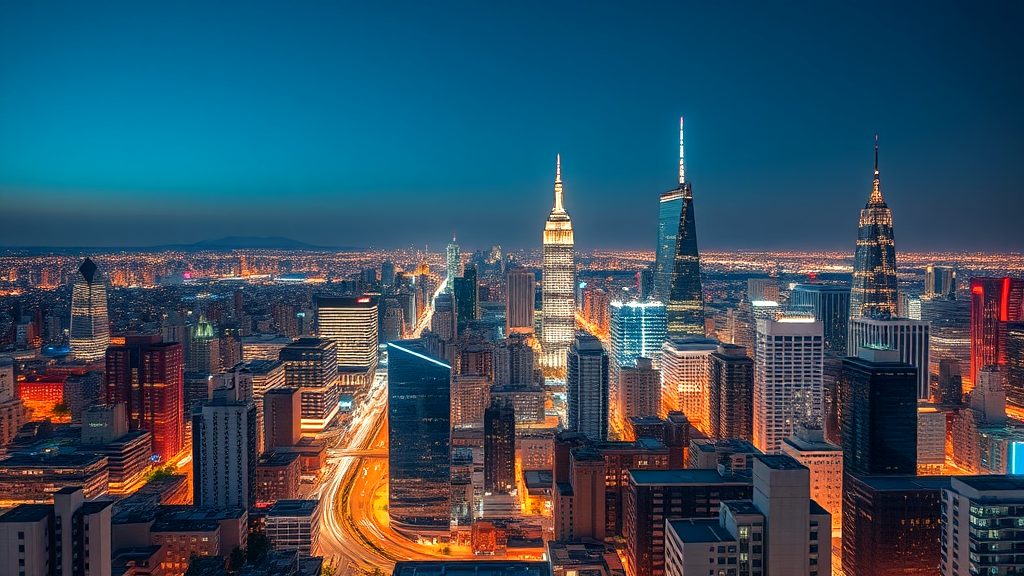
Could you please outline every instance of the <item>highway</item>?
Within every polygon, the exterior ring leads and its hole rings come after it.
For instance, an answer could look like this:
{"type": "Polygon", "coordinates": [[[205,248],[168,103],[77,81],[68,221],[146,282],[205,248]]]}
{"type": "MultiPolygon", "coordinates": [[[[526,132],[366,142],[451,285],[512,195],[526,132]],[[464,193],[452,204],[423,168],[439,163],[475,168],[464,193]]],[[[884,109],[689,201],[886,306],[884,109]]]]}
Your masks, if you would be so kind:
{"type": "MultiPolygon", "coordinates": [[[[414,543],[390,529],[387,513],[387,374],[384,368],[378,370],[364,400],[355,410],[350,428],[342,435],[337,449],[329,450],[324,482],[313,495],[324,503],[321,520],[319,553],[339,576],[366,574],[377,568],[389,574],[396,560],[452,557],[443,555],[440,545],[414,543]]],[[[443,281],[435,292],[427,311],[413,330],[412,337],[418,337],[429,326],[433,311],[433,301],[446,285],[443,281]]]]}

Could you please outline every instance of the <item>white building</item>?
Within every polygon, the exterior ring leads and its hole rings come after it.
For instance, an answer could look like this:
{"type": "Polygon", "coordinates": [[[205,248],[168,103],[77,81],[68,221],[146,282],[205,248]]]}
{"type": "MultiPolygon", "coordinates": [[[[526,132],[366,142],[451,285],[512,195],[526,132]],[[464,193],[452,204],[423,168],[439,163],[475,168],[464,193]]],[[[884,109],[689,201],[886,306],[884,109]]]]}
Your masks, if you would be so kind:
{"type": "Polygon", "coordinates": [[[753,427],[754,445],[767,454],[778,453],[784,439],[792,434],[798,420],[820,419],[823,396],[823,326],[821,322],[805,318],[784,318],[778,320],[766,319],[758,321],[755,346],[757,350],[754,369],[753,427]]]}
{"type": "Polygon", "coordinates": [[[918,408],[917,433],[917,472],[921,475],[930,475],[941,474],[945,461],[945,451],[947,420],[947,413],[939,410],[933,405],[921,403],[918,408]]]}
{"type": "Polygon", "coordinates": [[[563,205],[563,190],[559,156],[556,160],[556,175],[554,189],[554,205],[546,222],[543,234],[542,322],[541,332],[542,366],[558,369],[566,367],[566,354],[574,339],[575,329],[575,272],[573,227],[570,218],[563,205]]]}
{"type": "Polygon", "coordinates": [[[661,376],[661,416],[671,411],[682,411],[687,417],[691,424],[703,431],[707,430],[709,423],[709,379],[711,354],[717,351],[718,344],[716,340],[697,337],[666,340],[662,347],[660,360],[661,376]]]}
{"type": "Polygon", "coordinates": [[[915,320],[906,318],[876,319],[868,317],[850,319],[850,336],[848,340],[848,355],[855,356],[860,347],[882,347],[898,350],[900,357],[900,361],[918,367],[918,399],[928,399],[928,394],[930,353],[929,348],[930,325],[927,321],[915,320]]]}
{"type": "Polygon", "coordinates": [[[943,576],[969,576],[979,574],[1001,575],[1019,573],[1019,551],[1024,535],[1021,519],[1024,515],[1024,477],[1009,475],[983,476],[959,476],[951,478],[950,487],[942,489],[942,512],[940,565],[943,576]]]}

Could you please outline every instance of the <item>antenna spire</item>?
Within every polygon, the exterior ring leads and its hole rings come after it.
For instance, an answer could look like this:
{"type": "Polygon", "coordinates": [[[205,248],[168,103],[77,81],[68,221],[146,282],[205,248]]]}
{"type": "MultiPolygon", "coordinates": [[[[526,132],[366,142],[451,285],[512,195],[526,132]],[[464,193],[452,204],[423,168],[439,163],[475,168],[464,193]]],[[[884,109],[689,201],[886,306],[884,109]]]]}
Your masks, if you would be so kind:
{"type": "Polygon", "coordinates": [[[878,139],[878,134],[876,131],[875,136],[875,144],[874,151],[875,155],[874,162],[874,174],[876,178],[879,176],[878,158],[879,148],[878,139]]]}
{"type": "Polygon", "coordinates": [[[874,172],[872,186],[872,191],[870,196],[868,206],[884,206],[885,202],[880,189],[880,178],[878,164],[879,145],[878,144],[878,134],[876,131],[875,136],[875,143],[874,152],[875,156],[874,161],[874,172]]]}
{"type": "Polygon", "coordinates": [[[681,188],[685,182],[684,148],[684,119],[681,115],[680,119],[679,132],[679,182],[681,188]]]}
{"type": "Polygon", "coordinates": [[[556,155],[556,173],[554,189],[555,195],[555,199],[554,212],[564,212],[563,201],[563,189],[561,175],[561,168],[560,153],[556,155]]]}

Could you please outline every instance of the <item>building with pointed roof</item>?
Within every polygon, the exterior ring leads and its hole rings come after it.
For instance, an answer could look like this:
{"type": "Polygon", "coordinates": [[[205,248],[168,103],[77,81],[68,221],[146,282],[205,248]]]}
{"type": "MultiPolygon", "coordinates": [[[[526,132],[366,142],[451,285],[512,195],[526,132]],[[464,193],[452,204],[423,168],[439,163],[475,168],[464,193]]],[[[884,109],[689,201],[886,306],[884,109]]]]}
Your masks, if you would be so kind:
{"type": "Polygon", "coordinates": [[[575,329],[575,272],[573,227],[570,218],[563,205],[563,186],[561,175],[560,155],[556,155],[556,174],[554,188],[554,205],[546,222],[543,234],[542,322],[541,338],[542,366],[563,370],[566,365],[566,354],[574,339],[575,329]]]}
{"type": "Polygon", "coordinates": [[[654,297],[666,304],[668,337],[695,336],[704,336],[705,332],[702,287],[691,184],[685,178],[683,135],[683,118],[680,118],[679,182],[677,187],[661,194],[660,199],[654,274],[654,297]]]}
{"type": "Polygon", "coordinates": [[[892,214],[883,197],[881,190],[878,163],[878,136],[876,132],[875,139],[875,166],[871,193],[865,208],[861,210],[850,299],[850,319],[866,317],[886,319],[897,315],[897,289],[896,262],[892,214]]]}
{"type": "Polygon", "coordinates": [[[103,358],[110,341],[107,295],[104,275],[90,258],[86,258],[79,268],[74,278],[72,293],[70,328],[70,345],[76,359],[92,362],[103,358]]]}

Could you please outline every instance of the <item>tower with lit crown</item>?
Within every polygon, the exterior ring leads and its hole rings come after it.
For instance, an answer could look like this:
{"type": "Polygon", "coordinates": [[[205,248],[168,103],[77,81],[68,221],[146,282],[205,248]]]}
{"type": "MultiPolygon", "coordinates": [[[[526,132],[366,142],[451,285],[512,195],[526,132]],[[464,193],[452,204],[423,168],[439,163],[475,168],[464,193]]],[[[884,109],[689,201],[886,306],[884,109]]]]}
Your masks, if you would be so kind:
{"type": "Polygon", "coordinates": [[[654,297],[666,304],[668,335],[674,337],[705,334],[702,288],[691,184],[685,178],[683,135],[683,118],[680,119],[679,186],[661,194],[660,198],[656,252],[654,297]]]}
{"type": "Polygon", "coordinates": [[[554,205],[547,220],[543,234],[542,325],[541,335],[542,363],[545,367],[561,369],[566,366],[566,354],[574,339],[575,325],[575,285],[574,240],[571,220],[563,205],[563,189],[560,165],[560,154],[556,158],[556,174],[554,188],[554,205]]]}
{"type": "Polygon", "coordinates": [[[445,292],[450,293],[453,291],[454,279],[460,276],[462,272],[460,268],[461,253],[459,245],[456,242],[456,238],[453,233],[452,241],[447,246],[446,254],[447,276],[447,282],[445,292]]]}
{"type": "Polygon", "coordinates": [[[889,318],[897,315],[897,287],[896,264],[892,214],[881,193],[878,163],[878,137],[876,133],[875,138],[875,164],[872,191],[865,208],[861,209],[850,300],[850,318],[868,317],[875,318],[889,318]]]}

